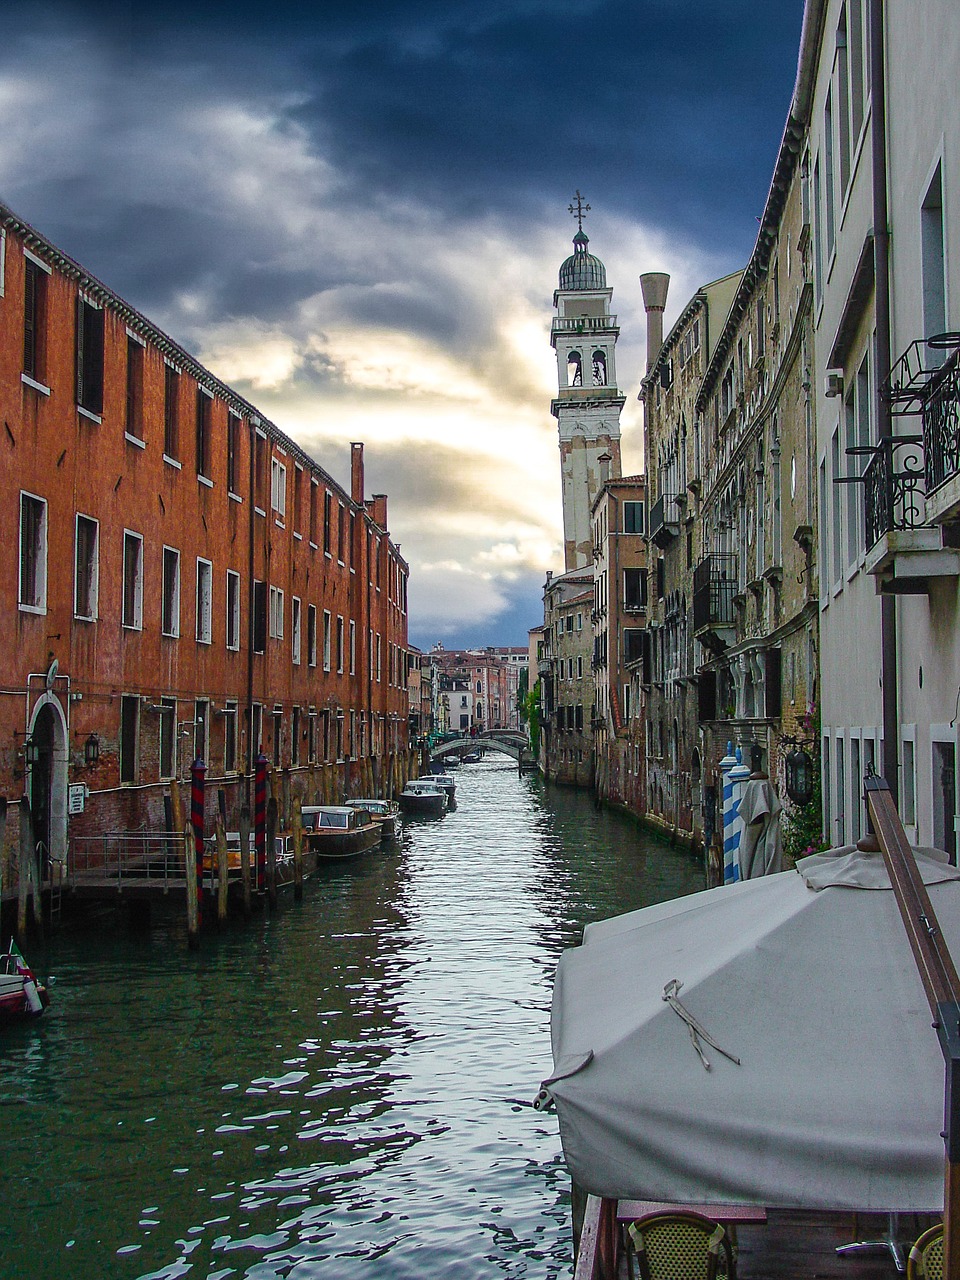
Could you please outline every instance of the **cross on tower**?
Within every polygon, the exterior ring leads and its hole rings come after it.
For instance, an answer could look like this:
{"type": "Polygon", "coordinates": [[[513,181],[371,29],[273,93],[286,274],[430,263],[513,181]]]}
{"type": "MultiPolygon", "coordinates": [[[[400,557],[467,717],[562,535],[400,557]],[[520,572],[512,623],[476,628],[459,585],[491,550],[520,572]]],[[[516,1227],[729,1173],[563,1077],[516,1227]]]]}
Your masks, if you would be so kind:
{"type": "Polygon", "coordinates": [[[577,216],[579,231],[583,232],[583,217],[591,208],[590,203],[585,203],[581,194],[578,189],[575,194],[577,204],[571,203],[568,207],[569,212],[577,216]]]}

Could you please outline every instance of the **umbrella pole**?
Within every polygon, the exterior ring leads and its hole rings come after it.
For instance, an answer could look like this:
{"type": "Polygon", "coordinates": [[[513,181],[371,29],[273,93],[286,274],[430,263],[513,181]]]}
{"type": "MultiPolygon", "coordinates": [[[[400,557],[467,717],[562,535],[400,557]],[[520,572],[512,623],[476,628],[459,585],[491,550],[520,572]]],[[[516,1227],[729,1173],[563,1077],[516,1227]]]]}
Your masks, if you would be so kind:
{"type": "Polygon", "coordinates": [[[945,1119],[943,1135],[945,1142],[944,1222],[944,1280],[960,1280],[960,980],[886,781],[875,775],[865,777],[867,804],[934,1021],[945,1063],[945,1119]]]}

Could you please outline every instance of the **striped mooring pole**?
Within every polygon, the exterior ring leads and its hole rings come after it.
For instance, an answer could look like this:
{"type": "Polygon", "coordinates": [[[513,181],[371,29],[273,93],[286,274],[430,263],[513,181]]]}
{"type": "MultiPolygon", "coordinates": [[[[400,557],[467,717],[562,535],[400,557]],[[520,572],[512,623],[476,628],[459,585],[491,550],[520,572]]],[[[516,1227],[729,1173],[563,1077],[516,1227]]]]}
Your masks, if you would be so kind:
{"type": "Polygon", "coordinates": [[[266,812],[267,770],[268,762],[266,756],[261,752],[256,759],[255,772],[254,812],[256,860],[256,890],[263,891],[266,883],[266,812]]]}
{"type": "Polygon", "coordinates": [[[204,798],[206,765],[201,758],[197,756],[191,767],[191,821],[194,834],[195,850],[195,862],[197,881],[197,916],[198,930],[202,923],[203,859],[204,845],[204,798]]]}
{"type": "Polygon", "coordinates": [[[739,811],[744,785],[750,776],[750,768],[743,763],[742,748],[738,747],[735,752],[736,762],[727,775],[727,780],[731,787],[732,801],[732,820],[729,832],[731,843],[729,852],[732,859],[732,865],[727,863],[728,849],[725,837],[725,883],[736,883],[740,878],[739,849],[744,829],[744,823],[739,811]]]}
{"type": "Polygon", "coordinates": [[[734,801],[733,784],[729,775],[738,762],[733,752],[732,742],[728,741],[726,754],[719,764],[722,781],[723,856],[723,884],[734,883],[739,873],[738,850],[739,839],[735,829],[736,818],[734,801]]]}

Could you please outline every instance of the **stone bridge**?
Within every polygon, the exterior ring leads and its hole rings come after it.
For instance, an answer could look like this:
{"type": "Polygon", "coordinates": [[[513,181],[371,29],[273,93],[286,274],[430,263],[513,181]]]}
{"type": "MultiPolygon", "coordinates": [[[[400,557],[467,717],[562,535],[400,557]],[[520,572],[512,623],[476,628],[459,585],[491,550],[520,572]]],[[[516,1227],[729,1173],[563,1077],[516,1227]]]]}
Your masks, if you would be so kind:
{"type": "Polygon", "coordinates": [[[516,760],[522,768],[531,767],[534,762],[526,737],[520,733],[508,731],[492,731],[479,737],[460,737],[438,744],[431,752],[431,759],[437,762],[450,755],[460,755],[481,750],[491,750],[500,752],[516,760]]]}

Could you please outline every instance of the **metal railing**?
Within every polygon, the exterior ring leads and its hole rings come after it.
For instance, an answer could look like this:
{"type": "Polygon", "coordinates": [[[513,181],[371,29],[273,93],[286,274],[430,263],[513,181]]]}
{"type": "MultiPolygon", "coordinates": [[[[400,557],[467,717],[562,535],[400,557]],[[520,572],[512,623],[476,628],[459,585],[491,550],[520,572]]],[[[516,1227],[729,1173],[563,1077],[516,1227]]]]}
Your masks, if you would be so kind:
{"type": "Polygon", "coordinates": [[[960,362],[960,353],[956,353],[931,382],[923,404],[922,416],[926,491],[931,493],[960,471],[960,362]]]}
{"type": "Polygon", "coordinates": [[[184,879],[185,871],[184,835],[180,833],[152,832],[108,832],[98,836],[75,837],[70,840],[67,863],[67,880],[74,884],[95,880],[115,880],[119,889],[126,882],[147,880],[163,884],[184,879]]]}
{"type": "Polygon", "coordinates": [[[709,626],[734,625],[734,598],[738,590],[737,556],[730,554],[713,554],[704,558],[695,568],[693,583],[693,624],[695,632],[709,626]]]}
{"type": "Polygon", "coordinates": [[[679,532],[681,513],[680,503],[677,495],[664,493],[656,501],[650,511],[649,526],[651,540],[661,547],[679,532]]]}
{"type": "Polygon", "coordinates": [[[926,521],[923,498],[924,460],[920,450],[922,438],[918,436],[885,437],[875,447],[872,456],[863,473],[865,533],[866,547],[871,548],[886,534],[893,531],[921,528],[926,521]],[[897,459],[898,450],[907,450],[897,459]]]}

